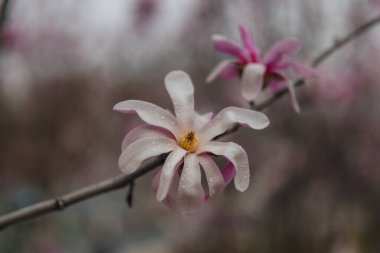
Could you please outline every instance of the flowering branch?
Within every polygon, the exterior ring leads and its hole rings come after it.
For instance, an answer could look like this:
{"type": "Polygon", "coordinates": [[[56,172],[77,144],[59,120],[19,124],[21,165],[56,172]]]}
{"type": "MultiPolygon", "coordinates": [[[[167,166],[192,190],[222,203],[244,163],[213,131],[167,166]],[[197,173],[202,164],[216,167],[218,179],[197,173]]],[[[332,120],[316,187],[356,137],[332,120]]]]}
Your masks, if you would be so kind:
{"type": "MultiPolygon", "coordinates": [[[[312,61],[311,66],[313,67],[317,67],[323,62],[331,55],[339,49],[347,44],[354,39],[358,37],[380,22],[380,15],[376,17],[365,23],[341,39],[336,39],[334,44],[322,52],[312,61]]],[[[252,106],[251,105],[252,109],[260,111],[268,107],[276,101],[288,93],[290,91],[286,88],[283,88],[274,95],[269,98],[260,104],[252,106]]],[[[294,84],[295,87],[299,87],[305,85],[305,79],[301,79],[297,80],[294,84]]]]}
{"type": "MultiPolygon", "coordinates": [[[[46,214],[56,211],[61,211],[69,206],[93,197],[122,188],[133,183],[138,178],[155,169],[157,166],[162,165],[165,160],[165,155],[156,158],[146,165],[140,167],[140,169],[129,175],[121,174],[117,176],[80,189],[62,196],[50,199],[21,209],[2,216],[0,218],[0,230],[19,222],[39,217],[46,214]]],[[[316,67],[319,65],[335,52],[339,49],[371,28],[375,25],[380,22],[380,15],[379,15],[358,28],[340,40],[337,40],[334,45],[320,53],[312,62],[311,66],[316,67]]],[[[260,111],[268,107],[289,92],[287,88],[284,88],[270,98],[258,105],[251,105],[252,109],[260,111]]],[[[0,19],[0,26],[2,25],[1,21],[5,16],[5,10],[9,0],[5,0],[3,3],[3,7],[0,19]]],[[[239,126],[235,126],[216,138],[229,134],[238,130],[239,126]]],[[[305,79],[300,79],[295,82],[295,86],[299,87],[305,84],[305,79]]]]}

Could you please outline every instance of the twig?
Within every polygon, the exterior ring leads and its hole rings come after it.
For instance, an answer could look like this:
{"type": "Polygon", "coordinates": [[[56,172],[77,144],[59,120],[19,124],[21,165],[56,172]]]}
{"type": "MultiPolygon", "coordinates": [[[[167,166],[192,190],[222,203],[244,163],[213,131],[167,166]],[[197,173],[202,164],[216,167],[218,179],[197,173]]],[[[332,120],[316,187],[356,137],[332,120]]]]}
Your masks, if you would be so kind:
{"type": "Polygon", "coordinates": [[[10,4],[10,0],[3,0],[3,3],[1,7],[0,14],[0,28],[1,30],[4,25],[8,17],[10,4]]]}
{"type": "MultiPolygon", "coordinates": [[[[32,205],[10,213],[0,217],[0,229],[4,229],[4,228],[22,221],[38,217],[56,211],[64,210],[66,207],[82,201],[105,193],[119,189],[129,185],[137,179],[158,166],[163,164],[166,156],[161,156],[150,163],[142,167],[134,173],[129,175],[120,175],[83,188],[68,194],[32,205]]],[[[368,30],[380,21],[380,14],[379,16],[371,20],[358,28],[335,44],[318,55],[312,63],[311,66],[316,67],[340,48],[368,30]]],[[[258,110],[262,110],[268,107],[273,103],[288,93],[288,89],[284,89],[261,104],[253,106],[253,109],[258,110]]],[[[233,128],[218,137],[237,131],[240,127],[234,126],[233,128]]],[[[304,79],[300,79],[294,84],[298,87],[304,85],[304,79]]]]}
{"type": "Polygon", "coordinates": [[[133,202],[134,186],[135,185],[133,180],[131,183],[130,181],[128,192],[126,197],[126,201],[129,208],[132,208],[133,202]]]}

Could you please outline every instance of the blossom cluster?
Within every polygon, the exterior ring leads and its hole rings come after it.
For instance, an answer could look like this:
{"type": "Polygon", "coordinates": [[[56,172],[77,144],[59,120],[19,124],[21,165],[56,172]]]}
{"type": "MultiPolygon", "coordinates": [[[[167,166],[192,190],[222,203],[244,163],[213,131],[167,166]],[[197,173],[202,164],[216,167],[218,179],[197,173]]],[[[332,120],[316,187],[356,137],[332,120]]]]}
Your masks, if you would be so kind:
{"type": "MultiPolygon", "coordinates": [[[[163,154],[167,154],[164,164],[158,170],[153,180],[153,188],[156,193],[157,200],[184,213],[190,213],[196,210],[211,197],[221,193],[229,182],[233,180],[237,190],[244,191],[248,188],[250,179],[250,168],[247,153],[241,146],[233,142],[221,142],[216,139],[236,124],[258,130],[263,129],[269,125],[269,119],[263,113],[248,109],[236,107],[227,107],[217,113],[198,114],[194,108],[194,87],[190,78],[185,72],[176,70],[167,74],[164,81],[166,89],[172,101],[174,109],[174,114],[151,103],[137,100],[129,100],[118,103],[114,106],[114,110],[124,113],[133,113],[146,123],[133,129],[127,134],[122,143],[122,153],[119,159],[119,167],[123,173],[128,174],[135,172],[146,159],[163,154]],[[227,159],[227,165],[221,170],[213,159],[213,156],[221,156],[227,159]],[[202,186],[201,169],[203,169],[207,183],[207,190],[202,186]]],[[[290,59],[289,55],[296,53],[300,47],[300,43],[295,39],[286,39],[278,43],[261,59],[259,51],[253,43],[246,27],[240,26],[240,30],[243,42],[243,47],[219,35],[213,35],[213,44],[216,50],[233,56],[235,59],[222,61],[208,76],[207,81],[211,82],[218,76],[226,79],[235,76],[240,77],[242,84],[242,96],[249,101],[254,100],[262,90],[268,88],[274,93],[284,86],[289,88],[292,104],[297,112],[299,109],[291,83],[284,71],[289,68],[301,76],[314,76],[313,70],[290,59]]]]}

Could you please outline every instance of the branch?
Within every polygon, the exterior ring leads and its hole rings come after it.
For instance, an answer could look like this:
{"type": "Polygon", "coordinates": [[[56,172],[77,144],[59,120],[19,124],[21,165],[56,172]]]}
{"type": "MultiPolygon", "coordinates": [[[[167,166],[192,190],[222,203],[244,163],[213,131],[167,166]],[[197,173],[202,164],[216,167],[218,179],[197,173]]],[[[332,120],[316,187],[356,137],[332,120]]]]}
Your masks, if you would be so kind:
{"type": "Polygon", "coordinates": [[[17,222],[34,218],[47,214],[54,211],[62,211],[67,207],[74,204],[95,196],[119,189],[123,188],[135,180],[163,163],[166,156],[161,156],[156,158],[150,163],[142,167],[134,173],[127,175],[121,174],[113,178],[105,180],[100,182],[80,189],[62,196],[48,200],[26,207],[14,212],[4,215],[0,217],[0,229],[2,229],[17,222]]]}
{"type": "Polygon", "coordinates": [[[10,6],[10,0],[3,0],[3,1],[0,12],[0,29],[2,29],[8,17],[9,10],[10,6]]]}
{"type": "MultiPolygon", "coordinates": [[[[38,203],[7,214],[0,217],[0,229],[3,229],[9,226],[25,220],[36,218],[55,211],[61,211],[69,206],[93,197],[122,188],[130,184],[140,177],[151,171],[164,162],[166,156],[160,156],[148,164],[142,167],[134,173],[129,175],[125,175],[121,174],[113,178],[105,180],[100,182],[80,189],[65,195],[38,203]]],[[[315,67],[319,65],[331,55],[339,49],[371,28],[376,24],[380,22],[380,15],[361,26],[345,37],[337,42],[329,48],[320,53],[312,62],[311,66],[315,67]]],[[[259,105],[252,105],[252,109],[260,111],[268,107],[273,103],[288,93],[288,89],[284,89],[259,105]]],[[[223,134],[217,137],[218,138],[237,131],[239,127],[235,126],[223,134]]],[[[304,79],[300,79],[294,85],[298,87],[304,85],[305,81],[304,79]]],[[[1,27],[1,17],[0,19],[0,29],[1,27]]],[[[7,3],[7,0],[3,3],[7,3]]]]}

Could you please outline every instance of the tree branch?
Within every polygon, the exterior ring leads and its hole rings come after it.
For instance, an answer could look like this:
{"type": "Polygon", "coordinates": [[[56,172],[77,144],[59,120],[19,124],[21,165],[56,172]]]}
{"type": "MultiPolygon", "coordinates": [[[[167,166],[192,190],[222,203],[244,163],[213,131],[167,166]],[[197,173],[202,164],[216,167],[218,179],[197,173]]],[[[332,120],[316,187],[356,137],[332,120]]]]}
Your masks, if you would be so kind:
{"type": "MultiPolygon", "coordinates": [[[[55,211],[60,211],[71,205],[102,194],[123,188],[133,182],[138,178],[144,175],[158,166],[163,164],[166,156],[161,156],[142,167],[134,173],[129,175],[125,175],[121,174],[113,178],[105,180],[95,184],[90,185],[65,195],[28,206],[0,217],[0,229],[3,229],[9,226],[25,220],[36,218],[55,211]]],[[[358,28],[339,41],[336,41],[334,45],[320,53],[312,62],[311,66],[315,67],[319,65],[331,55],[339,49],[371,28],[376,24],[380,22],[380,15],[379,15],[358,28]]],[[[286,88],[285,88],[262,103],[257,105],[251,105],[252,109],[260,111],[268,107],[289,92],[286,88]]],[[[239,127],[235,126],[225,133],[217,137],[218,138],[237,131],[239,127]]],[[[304,85],[305,81],[304,78],[296,81],[295,86],[298,87],[304,85]]],[[[3,6],[3,11],[0,15],[5,16],[4,8],[3,6]]],[[[9,0],[6,0],[3,5],[8,4],[9,0]]],[[[1,22],[2,18],[0,16],[0,29],[2,24],[1,22]]]]}

